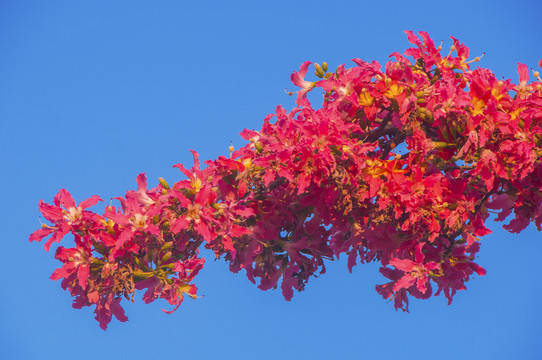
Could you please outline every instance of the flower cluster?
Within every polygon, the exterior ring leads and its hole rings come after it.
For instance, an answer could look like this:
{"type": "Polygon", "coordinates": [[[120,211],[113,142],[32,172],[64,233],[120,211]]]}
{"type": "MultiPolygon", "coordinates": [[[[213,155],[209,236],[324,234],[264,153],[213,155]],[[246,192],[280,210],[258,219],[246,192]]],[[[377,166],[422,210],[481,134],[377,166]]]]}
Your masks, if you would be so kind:
{"type": "Polygon", "coordinates": [[[408,311],[408,295],[423,299],[442,293],[450,301],[474,273],[482,276],[486,271],[474,262],[482,237],[492,232],[484,225],[492,212],[499,222],[511,217],[504,229],[519,233],[532,221],[540,231],[542,224],[542,82],[537,71],[531,84],[526,65],[518,64],[519,84],[497,79],[488,69],[469,67],[481,58],[469,59],[469,49],[454,38],[450,52],[444,56],[425,32],[406,32],[412,45],[404,54],[394,53],[383,71],[378,63],[353,59],[356,67],[339,66],[335,72],[329,72],[326,63],[313,65],[318,81],[304,80],[311,62],[305,62],[291,77],[293,83],[301,88],[296,94],[297,107],[288,112],[279,105],[274,114],[267,116],[260,131],[245,130],[240,134],[249,143],[240,149],[206,163],[202,170],[195,150],[193,168],[175,165],[187,177],[171,186],[162,178],[155,189],[147,189],[145,174],[137,176],[138,189],[118,199],[121,207],[107,206],[102,216],[85,209],[101,200],[96,195],[77,206],[67,190],[60,190],[52,205],[40,202],[40,211],[53,225],[45,225],[31,235],[30,240],[41,240],[51,235],[45,246],[47,250],[69,232],[75,236],[75,248],[58,247],[55,257],[64,264],[51,275],[75,296],[74,307],[96,306],[96,318],[104,330],[114,314],[119,321],[127,320],[119,301],[132,298],[136,289],[146,289],[143,298],[146,303],[162,298],[178,308],[185,295],[196,298],[196,287],[191,283],[204,263],[197,250],[203,245],[228,262],[232,272],[245,271],[248,278],[263,291],[280,285],[284,298],[291,300],[294,290],[302,291],[309,278],[325,272],[325,261],[347,255],[349,271],[357,263],[378,261],[388,282],[375,288],[386,299],[392,299],[396,308],[408,311]],[[323,106],[315,111],[305,95],[318,87],[324,91],[323,106]]]}

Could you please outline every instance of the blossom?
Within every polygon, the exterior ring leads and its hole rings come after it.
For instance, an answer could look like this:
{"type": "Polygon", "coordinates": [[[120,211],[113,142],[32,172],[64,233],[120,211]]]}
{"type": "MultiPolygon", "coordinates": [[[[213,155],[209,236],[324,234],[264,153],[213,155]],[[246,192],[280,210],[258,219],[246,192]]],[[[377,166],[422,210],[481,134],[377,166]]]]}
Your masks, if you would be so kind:
{"type": "Polygon", "coordinates": [[[435,261],[424,262],[425,257],[422,251],[424,243],[423,243],[416,246],[416,253],[415,260],[405,259],[399,259],[395,258],[390,260],[389,264],[400,270],[405,274],[399,279],[398,279],[393,288],[393,291],[397,291],[401,289],[408,289],[415,284],[417,289],[420,293],[425,294],[427,290],[427,285],[431,276],[433,271],[438,271],[440,267],[435,261]]]}
{"type": "Polygon", "coordinates": [[[156,202],[147,194],[147,181],[146,177],[144,173],[137,175],[137,180],[138,188],[136,192],[131,190],[127,192],[126,197],[132,197],[136,199],[141,205],[148,206],[153,204],[156,202]]]}
{"type": "Polygon", "coordinates": [[[307,72],[309,65],[313,63],[310,61],[305,61],[300,67],[299,72],[294,71],[291,76],[291,80],[293,84],[301,88],[298,92],[297,99],[301,99],[305,97],[307,92],[311,90],[315,86],[315,82],[310,82],[305,80],[305,76],[307,72]]]}
{"type": "Polygon", "coordinates": [[[152,223],[152,218],[140,204],[135,197],[131,197],[125,200],[121,198],[122,211],[118,211],[112,206],[110,206],[106,209],[105,216],[121,226],[120,231],[120,235],[117,239],[115,245],[115,249],[121,249],[124,245],[132,240],[133,236],[139,233],[149,233],[160,237],[161,232],[158,227],[152,223]]]}
{"type": "Polygon", "coordinates": [[[70,193],[65,189],[61,189],[54,198],[54,205],[48,204],[40,200],[39,205],[39,209],[45,218],[54,224],[54,226],[44,225],[41,229],[37,230],[30,235],[30,241],[40,241],[52,234],[52,236],[45,244],[46,251],[48,252],[53,242],[59,242],[68,233],[73,229],[76,230],[87,221],[93,221],[97,218],[94,213],[83,210],[89,207],[95,205],[98,201],[102,201],[99,197],[95,195],[83,201],[77,206],[74,200],[70,193]]]}
{"type": "Polygon", "coordinates": [[[175,165],[186,178],[169,185],[163,178],[155,189],[148,189],[145,173],[137,175],[137,188],[118,198],[121,207],[107,206],[103,216],[84,209],[100,200],[96,195],[76,206],[70,194],[62,188],[52,206],[40,201],[39,208],[49,223],[29,236],[35,242],[51,235],[45,249],[71,231],[77,245],[72,248],[59,247],[55,257],[64,264],[51,275],[74,297],[73,307],[95,306],[96,318],[104,330],[113,317],[126,322],[120,299],[131,299],[136,290],[143,290],[145,304],[162,298],[177,309],[187,296],[197,298],[196,275],[204,264],[198,253],[202,245],[227,262],[234,273],[244,269],[249,280],[263,290],[281,287],[284,298],[290,301],[295,291],[302,291],[310,279],[326,272],[326,262],[345,255],[350,272],[356,263],[381,262],[380,272],[390,281],[375,288],[377,292],[394,303],[395,308],[408,311],[409,296],[427,300],[433,293],[434,284],[450,303],[474,273],[482,277],[486,271],[474,261],[483,237],[492,232],[485,226],[494,209],[500,222],[513,215],[505,230],[518,233],[532,223],[542,228],[542,167],[539,160],[542,153],[542,95],[537,82],[530,85],[527,65],[518,64],[519,84],[497,78],[489,69],[470,69],[469,48],[454,38],[449,54],[443,57],[427,33],[405,32],[413,46],[401,54],[395,52],[382,70],[379,63],[354,59],[355,67],[339,65],[335,73],[318,71],[319,82],[306,80],[309,60],[290,76],[294,85],[299,87],[295,108],[288,111],[280,105],[264,119],[260,130],[244,130],[240,136],[250,143],[215,160],[200,164],[198,153],[192,149],[193,167],[175,165]],[[305,94],[316,87],[325,92],[322,107],[314,110],[305,94]]]}

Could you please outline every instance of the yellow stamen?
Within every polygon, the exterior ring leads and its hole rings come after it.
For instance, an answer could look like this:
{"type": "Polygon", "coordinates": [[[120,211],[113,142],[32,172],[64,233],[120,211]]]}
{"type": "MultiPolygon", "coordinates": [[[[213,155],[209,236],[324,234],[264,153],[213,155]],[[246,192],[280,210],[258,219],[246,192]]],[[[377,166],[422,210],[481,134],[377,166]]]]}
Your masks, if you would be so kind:
{"type": "Polygon", "coordinates": [[[361,93],[360,93],[358,97],[358,101],[359,105],[364,106],[370,106],[374,103],[374,99],[366,89],[363,89],[361,93]]]}

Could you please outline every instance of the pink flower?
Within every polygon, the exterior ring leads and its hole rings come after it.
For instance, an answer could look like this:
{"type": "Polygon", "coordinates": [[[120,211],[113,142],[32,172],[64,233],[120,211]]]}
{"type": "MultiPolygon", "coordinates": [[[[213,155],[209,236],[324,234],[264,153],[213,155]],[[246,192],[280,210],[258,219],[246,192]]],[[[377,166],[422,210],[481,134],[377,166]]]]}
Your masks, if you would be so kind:
{"type": "Polygon", "coordinates": [[[177,306],[173,310],[169,311],[161,310],[169,314],[173,313],[183,302],[185,294],[194,299],[197,298],[197,289],[195,285],[189,284],[203,267],[206,259],[193,256],[185,261],[179,261],[174,264],[173,271],[177,273],[178,278],[167,281],[155,277],[139,281],[136,285],[137,290],[147,289],[143,297],[144,303],[149,303],[159,298],[167,300],[169,304],[177,306]]]}
{"type": "Polygon", "coordinates": [[[100,328],[106,330],[108,325],[111,320],[113,315],[121,322],[125,322],[129,319],[125,315],[124,310],[120,304],[122,298],[118,297],[114,297],[113,293],[109,293],[106,297],[101,298],[94,312],[96,314],[95,318],[99,323],[100,328]]]}
{"type": "MultiPolygon", "coordinates": [[[[187,169],[180,163],[173,166],[179,168],[189,179],[190,184],[196,193],[200,190],[203,184],[202,181],[205,177],[205,172],[200,169],[199,155],[195,150],[190,150],[192,153],[194,161],[194,166],[189,170],[187,169]]],[[[183,185],[185,184],[182,181],[176,184],[183,185]]]]}
{"type": "Polygon", "coordinates": [[[305,97],[307,92],[311,90],[315,85],[317,83],[313,82],[305,81],[304,78],[307,72],[309,65],[313,62],[309,61],[305,61],[301,66],[299,72],[294,71],[291,76],[291,80],[293,84],[301,88],[298,92],[297,100],[301,99],[305,97]]]}
{"type": "Polygon", "coordinates": [[[395,52],[382,73],[380,64],[353,59],[357,67],[349,69],[342,65],[317,82],[305,81],[309,60],[290,76],[298,88],[296,107],[289,112],[279,105],[265,120],[260,131],[245,130],[241,136],[251,143],[215,161],[207,161],[201,170],[197,152],[193,151],[194,165],[189,170],[180,164],[176,165],[187,178],[170,186],[162,180],[156,188],[148,190],[145,174],[137,176],[137,189],[120,198],[121,208],[107,207],[104,218],[83,209],[100,200],[94,196],[77,206],[66,189],[58,192],[53,206],[40,201],[40,210],[53,225],[46,225],[29,236],[32,242],[52,235],[45,249],[68,233],[74,233],[76,248],[58,247],[56,258],[64,263],[50,278],[62,280],[61,286],[74,296],[74,308],[96,305],[96,317],[104,329],[114,315],[121,321],[127,320],[120,305],[121,297],[129,299],[136,289],[143,290],[145,304],[161,298],[177,309],[186,295],[195,299],[197,289],[192,280],[204,263],[197,256],[200,245],[215,252],[217,258],[223,257],[235,273],[245,268],[248,279],[264,290],[280,287],[287,301],[319,271],[325,273],[325,261],[347,254],[349,271],[356,263],[381,262],[380,271],[389,281],[375,289],[386,299],[393,300],[396,308],[408,311],[408,294],[423,300],[431,297],[435,284],[450,302],[457,291],[466,289],[466,283],[473,274],[484,275],[486,271],[474,262],[480,238],[490,232],[484,224],[494,209],[500,222],[513,213],[515,217],[504,229],[518,233],[532,222],[542,228],[542,167],[539,162],[541,98],[537,82],[530,84],[527,65],[518,64],[519,84],[515,86],[511,80],[498,81],[488,69],[469,69],[469,49],[454,38],[450,52],[444,59],[427,33],[406,33],[413,46],[402,55],[395,52]],[[323,106],[314,110],[305,94],[316,86],[325,92],[323,106]],[[509,90],[515,90],[519,96],[510,97],[509,90]]]}
{"type": "Polygon", "coordinates": [[[146,174],[142,173],[137,176],[137,181],[138,187],[137,191],[132,191],[134,190],[127,191],[126,197],[131,197],[136,199],[141,205],[148,206],[154,204],[155,202],[147,193],[147,180],[145,175],[146,174]]]}
{"type": "Polygon", "coordinates": [[[191,223],[193,223],[193,228],[208,242],[212,241],[216,235],[212,230],[211,224],[214,222],[213,215],[215,210],[209,205],[213,204],[217,194],[211,190],[210,184],[204,184],[198,191],[193,201],[189,199],[180,193],[171,192],[172,196],[179,200],[180,205],[186,209],[186,213],[178,217],[171,230],[175,233],[188,228],[191,223]]]}
{"type": "Polygon", "coordinates": [[[121,249],[125,243],[129,242],[136,233],[141,231],[153,234],[157,236],[161,234],[160,229],[152,223],[152,219],[141,206],[139,202],[134,198],[129,198],[125,201],[121,201],[124,213],[116,212],[114,207],[110,207],[106,210],[105,215],[106,217],[123,226],[123,229],[121,234],[117,240],[115,245],[115,249],[121,249]]]}
{"type": "MultiPolygon", "coordinates": [[[[87,282],[90,272],[89,258],[91,258],[91,251],[76,237],[77,248],[65,248],[61,246],[57,248],[55,258],[63,262],[64,264],[61,268],[57,268],[50,277],[51,280],[58,280],[63,278],[67,280],[62,282],[63,289],[67,287],[69,281],[77,279],[79,285],[83,291],[87,288],[87,282]]],[[[72,289],[75,286],[71,285],[72,289]]]]}
{"type": "Polygon", "coordinates": [[[39,209],[45,218],[54,224],[54,226],[49,226],[45,225],[40,229],[31,234],[29,240],[32,241],[39,241],[51,234],[54,234],[45,244],[46,251],[49,251],[51,245],[54,241],[59,242],[67,233],[83,224],[86,220],[96,220],[96,214],[83,210],[89,207],[95,205],[98,201],[102,201],[99,197],[95,195],[83,201],[77,206],[71,194],[66,189],[61,189],[54,198],[54,205],[48,204],[40,200],[39,209]]]}
{"type": "Polygon", "coordinates": [[[417,289],[420,293],[425,294],[427,290],[427,284],[429,281],[430,272],[434,270],[439,270],[440,266],[436,262],[432,261],[424,263],[424,256],[422,249],[424,244],[420,243],[416,247],[415,261],[407,259],[399,259],[395,258],[390,260],[390,265],[394,266],[399,270],[403,271],[404,275],[396,282],[393,288],[393,291],[398,291],[401,289],[408,289],[415,284],[417,289]]]}

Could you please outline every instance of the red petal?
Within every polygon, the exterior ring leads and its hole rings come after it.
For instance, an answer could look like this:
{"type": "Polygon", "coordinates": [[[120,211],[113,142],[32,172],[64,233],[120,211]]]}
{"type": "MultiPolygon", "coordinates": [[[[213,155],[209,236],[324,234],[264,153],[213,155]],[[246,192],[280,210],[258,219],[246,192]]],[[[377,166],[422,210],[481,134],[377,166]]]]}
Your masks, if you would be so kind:
{"type": "Polygon", "coordinates": [[[50,277],[51,280],[58,280],[66,277],[73,273],[75,267],[73,263],[66,263],[60,268],[58,268],[54,271],[50,277]]]}
{"type": "Polygon", "coordinates": [[[520,84],[525,84],[528,82],[529,78],[529,72],[527,66],[524,64],[518,63],[518,67],[517,69],[520,79],[520,84]]]}
{"type": "Polygon", "coordinates": [[[124,310],[120,304],[121,298],[117,298],[119,299],[114,299],[111,303],[110,307],[112,313],[119,321],[124,322],[128,321],[127,315],[126,317],[125,314],[124,310]]]}
{"type": "Polygon", "coordinates": [[[415,248],[415,259],[417,263],[422,263],[425,257],[422,251],[422,249],[424,245],[424,243],[419,243],[415,248]]]}
{"type": "Polygon", "coordinates": [[[352,267],[356,265],[356,261],[358,253],[356,249],[352,249],[349,255],[348,260],[348,268],[350,273],[352,273],[352,267]]]}
{"type": "Polygon", "coordinates": [[[145,192],[147,188],[147,180],[146,175],[145,173],[141,173],[137,176],[136,180],[138,187],[137,191],[140,192],[145,192]]]}
{"type": "Polygon", "coordinates": [[[39,205],[39,209],[40,211],[47,220],[52,222],[55,223],[62,221],[63,221],[63,217],[62,210],[60,207],[51,205],[46,203],[41,200],[40,199],[39,205]]]}
{"type": "Polygon", "coordinates": [[[54,232],[52,237],[48,240],[44,246],[45,250],[49,251],[52,244],[52,243],[56,241],[57,243],[69,232],[71,227],[66,224],[64,224],[59,227],[56,228],[54,232]]]}
{"type": "Polygon", "coordinates": [[[87,286],[87,281],[89,276],[90,268],[90,267],[86,265],[82,265],[78,267],[77,275],[79,282],[79,284],[83,290],[85,290],[87,286]]]}
{"type": "Polygon", "coordinates": [[[236,237],[240,237],[242,236],[250,233],[250,230],[244,227],[237,225],[233,224],[231,229],[230,232],[231,236],[236,237]]]}
{"type": "Polygon", "coordinates": [[[100,201],[104,201],[99,197],[100,196],[94,195],[93,196],[83,201],[79,204],[79,206],[81,209],[85,209],[96,204],[100,201]]]}
{"type": "Polygon", "coordinates": [[[206,205],[208,202],[211,189],[210,186],[205,185],[199,192],[198,192],[194,201],[195,204],[204,205],[206,205]]]}
{"type": "Polygon", "coordinates": [[[397,291],[401,289],[407,289],[413,285],[417,278],[410,275],[404,275],[402,278],[397,281],[393,288],[393,291],[397,291]]]}
{"type": "Polygon", "coordinates": [[[189,224],[189,222],[186,218],[182,217],[179,217],[175,222],[171,230],[173,233],[177,233],[187,228],[189,224]]]}
{"type": "Polygon", "coordinates": [[[398,259],[394,258],[389,261],[389,264],[396,267],[398,269],[406,272],[412,270],[415,264],[413,261],[406,259],[398,259]]]}
{"type": "Polygon", "coordinates": [[[233,258],[237,257],[236,256],[236,250],[230,237],[224,237],[221,242],[227,252],[230,253],[233,258]]]}
{"type": "Polygon", "coordinates": [[[179,169],[181,171],[189,178],[191,178],[193,175],[190,171],[185,168],[181,163],[175,165],[172,167],[175,167],[179,169]]]}
{"type": "Polygon", "coordinates": [[[265,174],[263,180],[264,180],[264,184],[266,187],[269,186],[270,183],[275,180],[275,173],[270,169],[268,169],[265,174]]]}
{"type": "Polygon", "coordinates": [[[410,43],[420,47],[422,46],[421,42],[417,36],[412,32],[412,31],[408,30],[403,31],[407,34],[408,40],[410,43]]]}
{"type": "Polygon", "coordinates": [[[40,228],[32,233],[29,238],[29,241],[41,241],[41,240],[49,235],[53,232],[54,232],[54,228],[40,228]]]}
{"type": "Polygon", "coordinates": [[[236,214],[243,217],[249,217],[255,214],[253,209],[248,207],[240,208],[239,207],[235,209],[235,214],[236,214]]]}
{"type": "Polygon", "coordinates": [[[120,249],[124,244],[130,240],[135,232],[131,230],[126,230],[124,231],[123,231],[117,240],[115,244],[115,248],[118,249],[120,249]]]}
{"type": "Polygon", "coordinates": [[[194,226],[195,230],[208,242],[214,239],[213,238],[213,237],[210,230],[206,224],[202,222],[200,222],[194,226]]]}
{"type": "Polygon", "coordinates": [[[65,189],[60,189],[56,196],[54,200],[55,204],[60,205],[61,205],[66,209],[73,208],[77,207],[76,206],[75,202],[71,194],[65,189]]]}
{"type": "Polygon", "coordinates": [[[199,155],[196,151],[191,149],[190,152],[191,150],[194,160],[194,169],[199,171],[200,169],[199,155]]]}
{"type": "Polygon", "coordinates": [[[419,277],[417,280],[416,286],[419,291],[423,294],[425,294],[427,290],[427,288],[426,284],[428,281],[428,279],[426,278],[419,277]]]}
{"type": "Polygon", "coordinates": [[[300,67],[300,68],[299,72],[294,71],[291,75],[291,80],[293,84],[299,87],[303,87],[305,81],[304,78],[308,70],[309,65],[313,62],[310,61],[304,61],[300,67]]]}
{"type": "Polygon", "coordinates": [[[98,291],[93,291],[89,293],[88,293],[87,297],[91,303],[95,304],[97,303],[99,299],[99,295],[98,291]]]}

